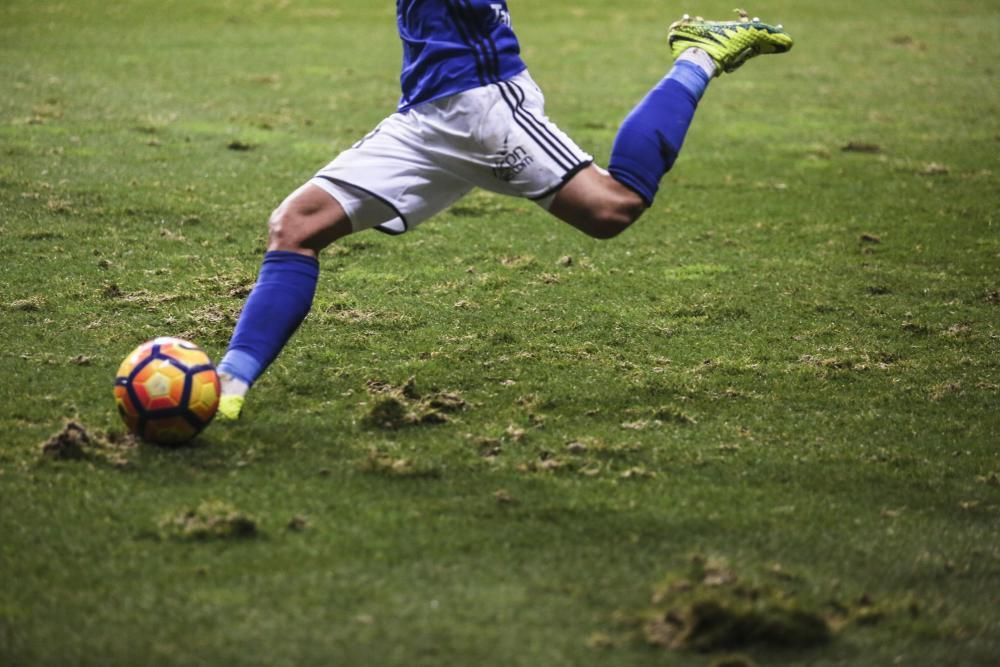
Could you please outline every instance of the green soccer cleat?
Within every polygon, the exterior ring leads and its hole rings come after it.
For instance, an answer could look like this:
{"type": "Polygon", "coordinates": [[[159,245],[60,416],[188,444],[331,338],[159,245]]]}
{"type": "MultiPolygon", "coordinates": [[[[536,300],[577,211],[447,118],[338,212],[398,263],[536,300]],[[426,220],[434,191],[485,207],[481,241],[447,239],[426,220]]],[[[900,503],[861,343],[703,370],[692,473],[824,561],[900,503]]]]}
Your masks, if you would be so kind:
{"type": "Polygon", "coordinates": [[[688,48],[703,49],[717,65],[715,77],[724,72],[733,72],[751,58],[763,54],[774,54],[788,52],[793,47],[793,40],[783,29],[781,25],[772,26],[761,22],[758,18],[752,18],[743,10],[735,10],[741,17],[736,21],[707,21],[700,17],[685,16],[670,26],[668,44],[675,59],[688,48]]]}
{"type": "Polygon", "coordinates": [[[236,395],[221,395],[216,415],[221,421],[235,421],[239,419],[244,403],[244,396],[236,395]]]}

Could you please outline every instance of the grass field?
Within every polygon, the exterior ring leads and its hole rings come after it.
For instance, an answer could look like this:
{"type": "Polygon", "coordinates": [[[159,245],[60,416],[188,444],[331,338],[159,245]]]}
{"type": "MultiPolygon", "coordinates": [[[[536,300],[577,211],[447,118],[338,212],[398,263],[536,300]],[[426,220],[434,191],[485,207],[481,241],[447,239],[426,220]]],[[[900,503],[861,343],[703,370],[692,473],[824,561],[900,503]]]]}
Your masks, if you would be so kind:
{"type": "MultiPolygon", "coordinates": [[[[256,387],[239,424],[214,424],[190,447],[129,446],[114,408],[110,383],[122,357],[154,335],[185,335],[219,358],[262,256],[267,215],[278,201],[395,108],[399,54],[391,2],[4,0],[0,8],[0,402],[0,654],[1,665],[708,665],[734,653],[761,665],[993,665],[1000,661],[1000,151],[1000,14],[990,0],[853,2],[767,0],[749,10],[784,24],[798,41],[790,55],[758,61],[714,83],[656,206],[632,230],[610,242],[591,241],[524,202],[478,193],[404,238],[361,233],[326,251],[315,309],[288,349],[256,387]],[[40,443],[74,419],[94,438],[75,459],[43,455],[40,443]]],[[[730,15],[729,2],[511,0],[515,26],[553,118],[604,164],[619,121],[669,65],[663,29],[678,14],[730,15]]]]}

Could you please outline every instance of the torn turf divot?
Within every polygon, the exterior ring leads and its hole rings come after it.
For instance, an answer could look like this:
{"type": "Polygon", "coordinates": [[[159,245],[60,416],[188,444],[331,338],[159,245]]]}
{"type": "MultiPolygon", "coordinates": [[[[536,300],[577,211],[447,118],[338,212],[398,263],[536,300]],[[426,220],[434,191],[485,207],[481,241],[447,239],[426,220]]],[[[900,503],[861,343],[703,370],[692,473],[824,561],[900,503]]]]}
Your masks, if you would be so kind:
{"type": "Polygon", "coordinates": [[[373,401],[363,421],[370,426],[387,430],[396,430],[406,426],[445,423],[449,421],[449,415],[466,409],[469,405],[461,396],[453,392],[436,392],[424,395],[417,392],[414,378],[410,378],[403,386],[397,386],[377,381],[368,381],[367,386],[368,392],[372,395],[373,401]]]}
{"type": "Polygon", "coordinates": [[[102,461],[118,467],[128,466],[127,454],[136,447],[136,439],[130,435],[116,435],[90,431],[86,426],[76,420],[68,420],[60,431],[39,446],[42,457],[60,460],[93,460],[102,461]]]}
{"type": "Polygon", "coordinates": [[[229,503],[218,501],[204,501],[194,508],[186,508],[174,513],[164,515],[160,520],[158,526],[163,537],[186,540],[202,540],[252,538],[258,535],[257,523],[255,519],[237,509],[229,503]]]}

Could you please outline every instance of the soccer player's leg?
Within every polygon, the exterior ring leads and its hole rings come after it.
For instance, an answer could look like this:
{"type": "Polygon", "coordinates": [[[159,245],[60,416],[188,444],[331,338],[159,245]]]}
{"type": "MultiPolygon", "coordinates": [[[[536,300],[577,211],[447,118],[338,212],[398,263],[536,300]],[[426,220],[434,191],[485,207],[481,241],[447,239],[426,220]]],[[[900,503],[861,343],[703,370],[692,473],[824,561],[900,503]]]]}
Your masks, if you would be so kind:
{"type": "Polygon", "coordinates": [[[686,17],[670,26],[668,42],[676,61],[673,68],[630,113],[619,130],[613,146],[609,169],[614,178],[641,196],[647,206],[652,204],[663,176],[671,170],[679,154],[698,105],[711,79],[724,71],[734,71],[755,55],[786,52],[792,47],[792,40],[780,26],[771,26],[749,17],[740,10],[740,20],[726,22],[708,21],[686,17]]]}
{"type": "Polygon", "coordinates": [[[543,94],[527,72],[522,72],[509,80],[462,94],[450,106],[467,104],[476,120],[468,135],[479,141],[478,150],[469,151],[465,134],[456,134],[456,152],[462,152],[461,165],[455,168],[468,180],[481,188],[534,201],[558,218],[595,238],[610,238],[618,234],[640,215],[645,208],[642,198],[616,180],[606,171],[594,166],[592,156],[583,150],[545,114],[543,94]]]}
{"type": "MultiPolygon", "coordinates": [[[[508,80],[463,93],[441,106],[439,122],[450,125],[457,109],[468,110],[467,116],[474,121],[463,131],[453,128],[454,146],[441,154],[463,178],[483,189],[533,200],[556,217],[595,238],[607,239],[617,235],[638,218],[646,207],[641,197],[593,163],[593,157],[582,149],[545,114],[544,95],[526,71],[508,80]],[[469,137],[479,141],[475,150],[469,150],[469,137]]],[[[430,104],[428,114],[434,112],[438,105],[430,104]]]]}
{"type": "Polygon", "coordinates": [[[286,198],[270,217],[268,246],[257,281],[241,313],[227,351],[218,368],[222,387],[218,414],[222,419],[235,420],[240,416],[245,396],[249,388],[277,356],[305,318],[311,307],[319,275],[318,253],[329,244],[352,231],[351,223],[339,201],[315,185],[308,182],[286,198]]]}
{"type": "Polygon", "coordinates": [[[373,227],[389,234],[400,234],[429,218],[467,193],[471,185],[438,168],[428,147],[434,144],[434,132],[428,133],[417,109],[407,114],[394,114],[363,140],[340,155],[284,201],[270,218],[268,249],[257,282],[241,314],[228,350],[219,366],[223,387],[218,414],[224,419],[238,419],[247,391],[278,355],[309,312],[318,281],[318,253],[335,240],[352,233],[373,227]]]}
{"type": "Polygon", "coordinates": [[[556,195],[549,209],[551,213],[596,238],[612,238],[626,229],[652,204],[662,178],[673,166],[679,154],[700,99],[707,87],[712,75],[713,62],[703,53],[693,51],[682,55],[665,78],[659,82],[629,114],[619,129],[613,145],[608,171],[592,166],[574,176],[556,195]]]}

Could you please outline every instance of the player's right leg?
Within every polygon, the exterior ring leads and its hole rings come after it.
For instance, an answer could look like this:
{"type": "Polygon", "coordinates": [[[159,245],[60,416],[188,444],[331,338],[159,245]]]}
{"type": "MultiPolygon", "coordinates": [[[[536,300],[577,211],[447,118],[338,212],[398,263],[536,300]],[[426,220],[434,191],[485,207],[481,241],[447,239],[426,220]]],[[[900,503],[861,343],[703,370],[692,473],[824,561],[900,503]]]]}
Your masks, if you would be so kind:
{"type": "Polygon", "coordinates": [[[675,60],[675,65],[663,80],[656,85],[628,116],[620,128],[613,145],[609,169],[614,178],[640,195],[648,206],[652,204],[662,178],[672,167],[678,156],[697,107],[711,79],[723,72],[732,72],[754,56],[788,51],[794,42],[779,26],[772,26],[751,18],[739,9],[739,21],[707,21],[700,18],[685,17],[670,27],[668,42],[675,60]]]}
{"type": "Polygon", "coordinates": [[[608,239],[615,237],[637,221],[647,207],[642,198],[633,190],[620,182],[604,169],[592,164],[575,175],[561,187],[548,208],[549,213],[593,238],[608,239]]]}
{"type": "Polygon", "coordinates": [[[700,18],[685,17],[670,27],[668,41],[676,62],[670,71],[631,112],[622,125],[615,139],[608,172],[592,165],[573,175],[557,193],[548,209],[552,214],[595,238],[611,238],[630,226],[653,201],[662,178],[672,167],[678,156],[700,100],[712,78],[724,71],[732,72],[755,55],[784,52],[791,48],[792,40],[780,26],[770,26],[741,12],[739,21],[706,21],[700,18]]]}
{"type": "Polygon", "coordinates": [[[668,42],[675,59],[692,47],[707,53],[717,65],[716,76],[724,72],[733,72],[751,58],[759,55],[785,53],[793,47],[793,41],[780,24],[774,26],[764,23],[758,18],[751,18],[745,10],[735,10],[739,15],[739,21],[709,21],[699,17],[693,18],[687,15],[670,26],[668,42]]]}

